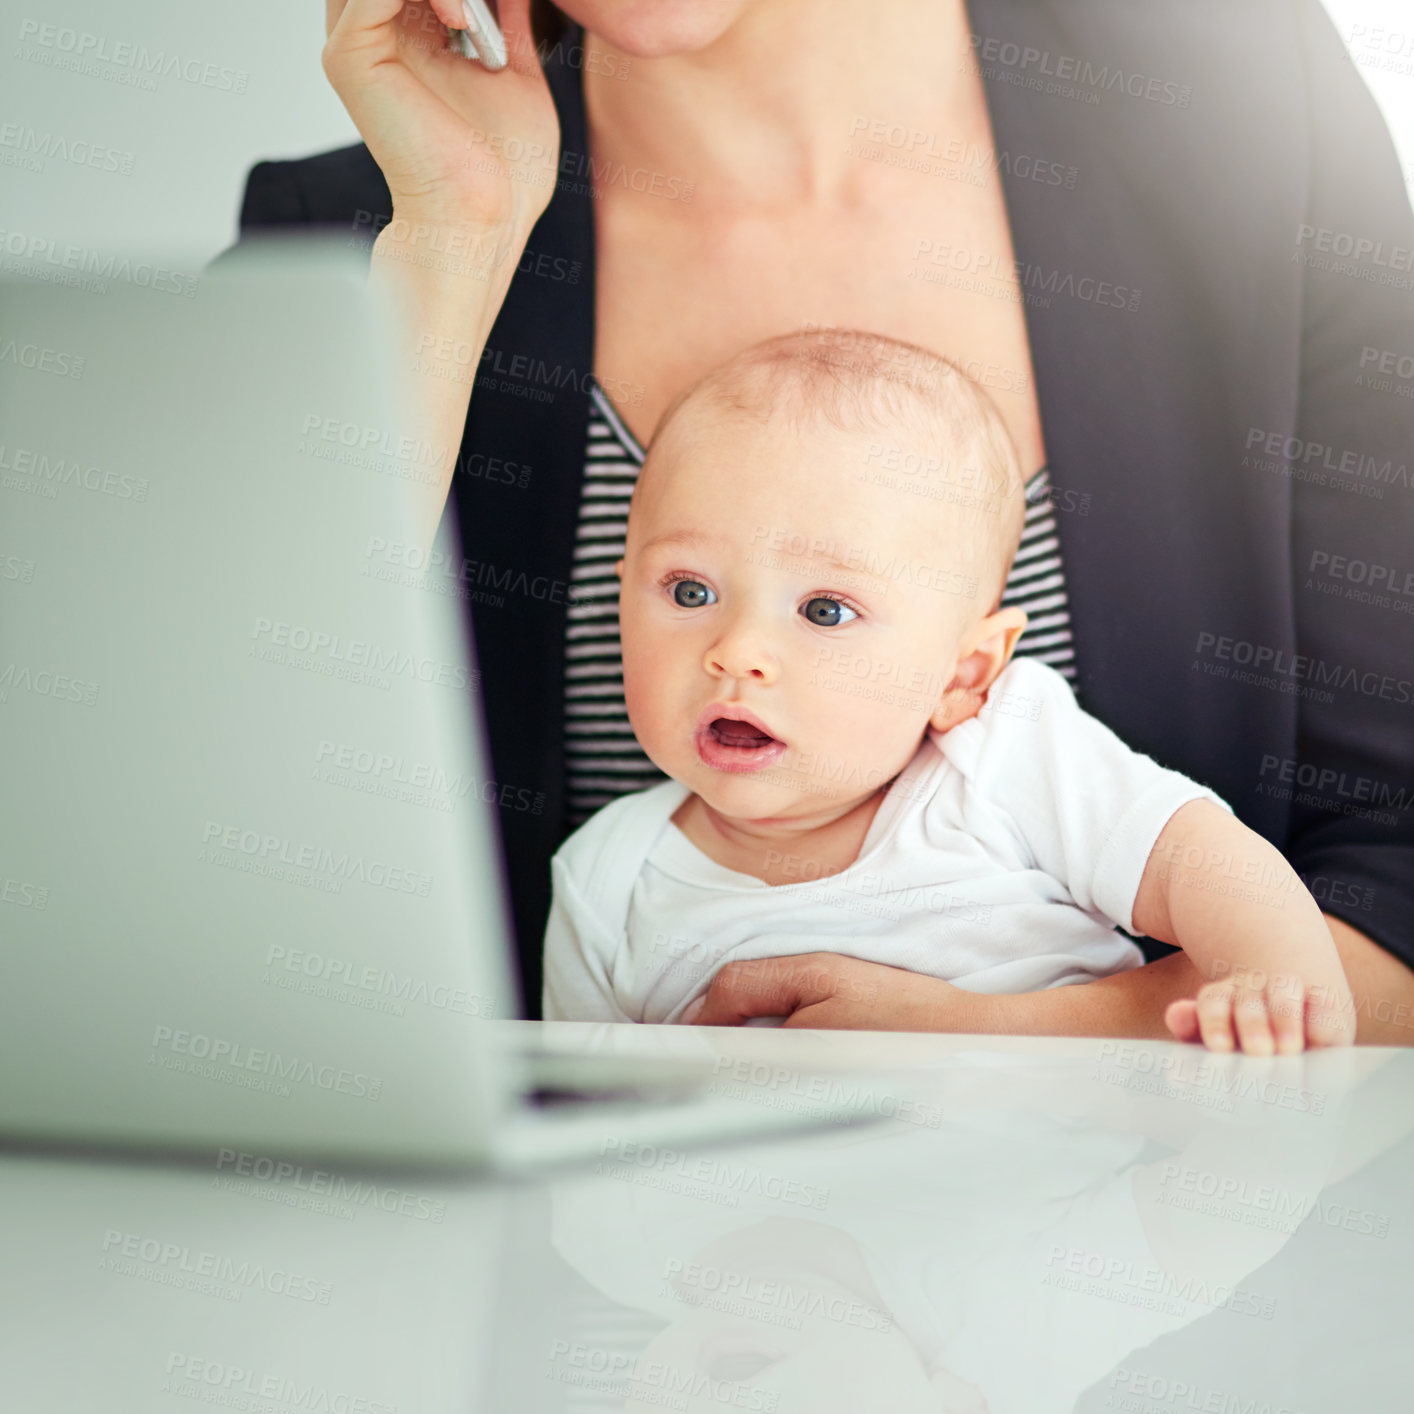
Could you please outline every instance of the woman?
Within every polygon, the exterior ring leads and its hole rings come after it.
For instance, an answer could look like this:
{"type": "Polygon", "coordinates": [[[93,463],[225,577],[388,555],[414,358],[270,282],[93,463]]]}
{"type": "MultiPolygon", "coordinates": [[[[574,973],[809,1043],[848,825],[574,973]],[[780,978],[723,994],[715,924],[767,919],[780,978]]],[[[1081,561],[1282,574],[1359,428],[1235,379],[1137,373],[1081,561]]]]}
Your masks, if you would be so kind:
{"type": "MultiPolygon", "coordinates": [[[[1350,597],[1354,563],[1401,587],[1414,518],[1406,468],[1410,404],[1368,374],[1414,350],[1410,215],[1388,134],[1317,0],[1194,1],[1136,7],[1124,0],[903,0],[868,8],[835,0],[566,0],[571,25],[538,60],[526,0],[500,5],[512,67],[494,75],[446,50],[441,23],[462,24],[455,0],[329,0],[325,69],[368,145],[251,172],[242,233],[302,222],[372,237],[372,270],[406,312],[404,355],[430,447],[448,447],[427,519],[460,536],[466,580],[508,592],[472,596],[495,770],[502,784],[546,792],[544,813],[502,812],[527,996],[536,997],[550,852],[596,803],[654,779],[628,733],[618,686],[612,561],[639,450],[674,394],[739,347],[790,328],[866,328],[936,349],[966,367],[996,398],[1030,473],[1050,466],[1007,597],[1033,614],[1030,650],[1072,675],[1083,704],[1138,748],[1210,785],[1289,856],[1325,908],[1356,997],[1361,1041],[1414,1040],[1414,834],[1404,798],[1414,777],[1411,617],[1398,595],[1350,597]]],[[[794,1010],[796,1024],[1160,1035],[1165,1002],[1197,993],[1204,980],[1177,954],[1089,987],[990,999],[844,958],[720,975],[701,1020],[794,1010]]]]}

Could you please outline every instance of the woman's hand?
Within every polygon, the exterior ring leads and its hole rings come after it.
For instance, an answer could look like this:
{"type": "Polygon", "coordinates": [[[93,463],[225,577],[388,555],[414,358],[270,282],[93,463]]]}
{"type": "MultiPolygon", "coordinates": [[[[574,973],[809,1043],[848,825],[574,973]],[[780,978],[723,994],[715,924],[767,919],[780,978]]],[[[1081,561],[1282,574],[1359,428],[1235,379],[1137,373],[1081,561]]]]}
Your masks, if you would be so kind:
{"type": "Polygon", "coordinates": [[[695,1013],[690,1007],[682,1019],[685,1024],[734,1027],[753,1017],[786,1017],[785,1026],[802,1028],[980,1032],[988,1029],[990,997],[969,993],[933,977],[834,954],[818,953],[727,964],[718,972],[695,1013]]]}
{"type": "Polygon", "coordinates": [[[1195,994],[1205,981],[1185,954],[1178,951],[1158,961],[1083,985],[1058,987],[1031,993],[996,995],[970,993],[937,979],[882,965],[824,953],[727,964],[714,979],[698,1011],[683,1015],[686,1024],[732,1026],[755,1016],[784,1016],[788,1026],[840,1029],[932,1031],[966,1033],[1173,1039],[1162,1020],[1167,1005],[1195,994]]]}
{"type": "Polygon", "coordinates": [[[444,25],[466,27],[459,0],[326,0],[326,34],[322,65],[388,183],[396,216],[482,229],[508,229],[527,234],[545,208],[556,186],[559,139],[558,119],[529,31],[529,0],[501,0],[499,12],[508,53],[508,67],[493,74],[449,47],[444,25]]]}

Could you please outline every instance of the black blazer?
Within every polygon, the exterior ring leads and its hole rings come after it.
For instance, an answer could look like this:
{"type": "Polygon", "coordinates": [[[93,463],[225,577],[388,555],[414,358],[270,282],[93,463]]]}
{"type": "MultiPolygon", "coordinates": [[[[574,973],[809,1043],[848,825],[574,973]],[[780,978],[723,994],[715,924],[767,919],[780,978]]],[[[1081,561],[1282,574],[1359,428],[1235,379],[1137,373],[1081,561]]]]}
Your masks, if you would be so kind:
{"type": "MultiPolygon", "coordinates": [[[[972,56],[939,54],[939,64],[978,63],[983,70],[1016,248],[1072,610],[1081,702],[1135,747],[1215,788],[1248,824],[1284,850],[1324,907],[1414,964],[1414,488],[1406,463],[1414,458],[1414,227],[1396,156],[1378,111],[1317,0],[971,0],[972,56]]],[[[452,501],[464,551],[498,582],[530,586],[473,611],[494,767],[511,803],[544,792],[544,810],[502,809],[503,836],[530,1013],[537,1011],[550,856],[565,834],[562,736],[564,594],[575,531],[592,372],[595,236],[582,89],[570,35],[545,64],[562,126],[561,176],[492,331],[472,400],[452,501]]],[[[360,238],[391,209],[387,186],[363,145],[304,159],[255,165],[241,211],[241,242],[296,223],[360,238]]],[[[916,268],[946,276],[953,253],[926,252],[916,268]]]]}

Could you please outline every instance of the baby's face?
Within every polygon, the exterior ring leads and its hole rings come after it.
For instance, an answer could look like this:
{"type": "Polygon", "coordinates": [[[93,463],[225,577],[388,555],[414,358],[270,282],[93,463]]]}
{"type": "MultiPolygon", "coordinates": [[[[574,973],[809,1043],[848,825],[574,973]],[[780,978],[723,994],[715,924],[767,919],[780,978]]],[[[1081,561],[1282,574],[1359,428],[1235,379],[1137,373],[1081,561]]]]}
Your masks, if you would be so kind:
{"type": "Polygon", "coordinates": [[[624,562],[620,611],[627,706],[638,739],[653,762],[724,816],[765,826],[826,820],[881,788],[908,763],[952,679],[963,634],[977,614],[979,585],[958,554],[950,511],[868,475],[869,438],[825,426],[802,434],[780,418],[761,424],[726,416],[694,419],[685,435],[671,435],[634,501],[624,562]]]}

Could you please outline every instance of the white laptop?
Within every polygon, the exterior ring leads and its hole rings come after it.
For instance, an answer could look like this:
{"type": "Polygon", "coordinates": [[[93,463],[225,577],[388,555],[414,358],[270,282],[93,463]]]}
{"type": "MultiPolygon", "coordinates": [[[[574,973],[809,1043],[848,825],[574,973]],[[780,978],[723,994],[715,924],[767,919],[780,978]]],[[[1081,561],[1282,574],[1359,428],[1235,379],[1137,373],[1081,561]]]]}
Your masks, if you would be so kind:
{"type": "Polygon", "coordinates": [[[462,1166],[554,1160],[597,1151],[609,1133],[668,1143],[817,1122],[823,1117],[707,1094],[712,1064],[607,1075],[563,1045],[555,1091],[609,1091],[590,1103],[529,1103],[547,1083],[494,1020],[520,1016],[474,659],[452,577],[419,571],[413,485],[426,460],[400,438],[383,323],[357,258],[302,243],[205,277],[190,296],[114,279],[103,293],[23,280],[0,283],[0,1138],[31,1143],[243,1149],[462,1166]]]}

